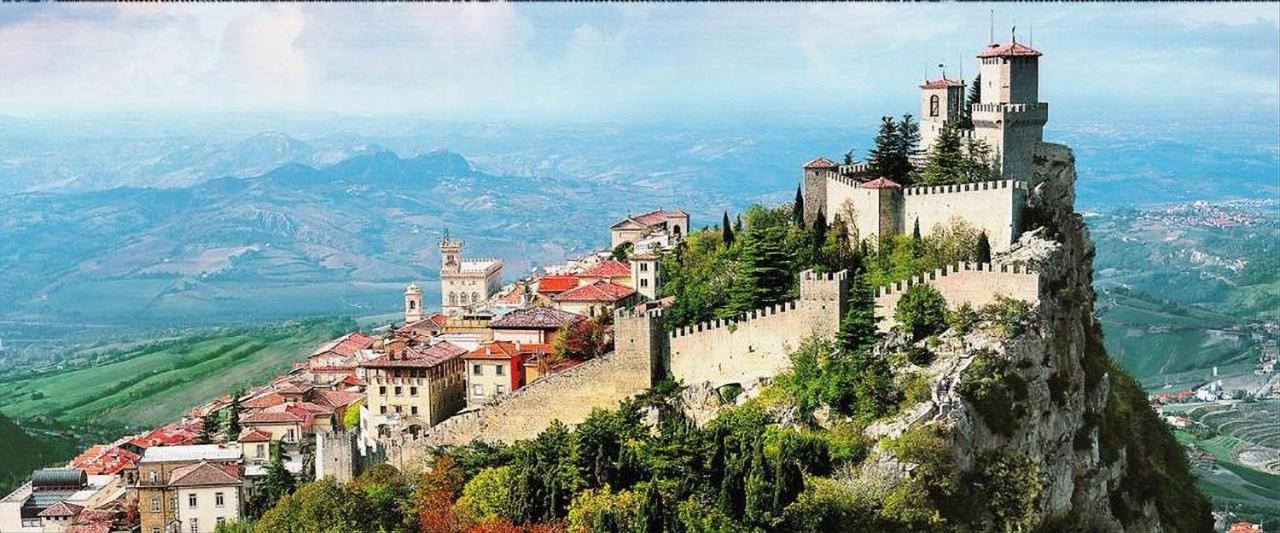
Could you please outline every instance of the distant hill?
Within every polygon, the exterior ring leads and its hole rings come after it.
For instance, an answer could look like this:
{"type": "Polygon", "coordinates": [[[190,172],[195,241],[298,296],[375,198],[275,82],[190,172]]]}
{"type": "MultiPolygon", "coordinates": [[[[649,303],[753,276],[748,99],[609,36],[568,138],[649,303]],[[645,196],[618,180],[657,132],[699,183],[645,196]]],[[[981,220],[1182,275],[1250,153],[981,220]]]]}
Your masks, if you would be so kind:
{"type": "MultiPolygon", "coordinates": [[[[492,175],[477,170],[461,155],[440,151],[403,159],[390,151],[370,151],[319,168],[292,162],[251,178],[224,177],[180,188],[123,188],[67,194],[27,193],[0,200],[0,299],[17,304],[5,317],[22,321],[74,321],[84,323],[198,323],[339,312],[357,314],[396,310],[406,281],[434,279],[439,257],[434,248],[445,227],[467,242],[467,255],[500,256],[508,261],[508,277],[524,272],[533,261],[558,261],[569,252],[607,241],[606,224],[636,198],[635,188],[620,184],[583,188],[541,178],[492,175]]],[[[277,149],[287,152],[297,146],[278,138],[277,149]]]]}
{"type": "Polygon", "coordinates": [[[60,462],[68,460],[73,454],[74,442],[69,439],[50,437],[36,437],[28,434],[11,419],[0,412],[0,494],[6,494],[19,485],[36,469],[48,466],[53,466],[60,462]]]}

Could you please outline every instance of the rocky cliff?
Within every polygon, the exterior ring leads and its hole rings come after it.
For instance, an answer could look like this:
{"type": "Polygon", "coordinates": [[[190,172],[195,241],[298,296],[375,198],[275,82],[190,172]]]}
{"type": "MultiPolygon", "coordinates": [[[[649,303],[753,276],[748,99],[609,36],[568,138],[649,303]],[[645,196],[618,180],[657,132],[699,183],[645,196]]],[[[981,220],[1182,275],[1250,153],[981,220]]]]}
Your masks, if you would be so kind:
{"type": "MultiPolygon", "coordinates": [[[[924,429],[941,438],[950,450],[953,479],[960,482],[949,494],[957,504],[948,523],[978,530],[1121,531],[1208,531],[1212,525],[1207,501],[1194,489],[1185,454],[1150,407],[1137,383],[1112,364],[1103,347],[1100,327],[1093,317],[1094,294],[1091,284],[1093,249],[1081,216],[1074,212],[1074,157],[1065,146],[1046,144],[1037,149],[1035,176],[1029,185],[1027,221],[1032,230],[996,261],[1023,264],[1041,272],[1040,302],[1023,317],[1009,317],[962,332],[950,330],[929,348],[936,356],[926,369],[933,388],[931,397],[893,420],[869,428],[884,443],[924,429]]],[[[899,482],[929,474],[922,464],[882,445],[873,464],[889,465],[899,482]]],[[[889,351],[904,349],[903,339],[892,339],[880,348],[889,351]]],[[[940,480],[936,477],[924,481],[934,493],[940,480]]]]}

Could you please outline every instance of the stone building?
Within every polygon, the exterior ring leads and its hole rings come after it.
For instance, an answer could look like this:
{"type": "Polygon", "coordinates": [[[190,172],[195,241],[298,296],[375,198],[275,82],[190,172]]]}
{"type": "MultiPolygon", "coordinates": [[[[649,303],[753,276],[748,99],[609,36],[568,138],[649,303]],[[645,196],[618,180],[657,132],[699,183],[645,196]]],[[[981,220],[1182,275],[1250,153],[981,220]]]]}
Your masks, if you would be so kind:
{"type": "MultiPolygon", "coordinates": [[[[139,462],[136,488],[141,524],[141,531],[147,533],[167,532],[179,520],[180,504],[178,497],[179,487],[173,484],[174,475],[195,464],[239,465],[243,457],[239,445],[211,445],[166,446],[147,448],[139,462]]],[[[207,531],[212,531],[214,526],[211,522],[207,531]]]]}
{"type": "Polygon", "coordinates": [[[444,340],[428,347],[414,347],[402,345],[387,346],[387,353],[361,364],[366,380],[366,404],[361,407],[361,427],[366,443],[392,438],[397,430],[412,438],[459,411],[464,406],[464,362],[461,357],[467,350],[444,340]]]}
{"type": "MultiPolygon", "coordinates": [[[[1025,204],[1026,182],[1031,178],[1032,154],[1041,141],[1048,105],[1038,101],[1038,52],[1018,42],[990,45],[977,56],[981,62],[981,100],[970,107],[974,129],[960,131],[963,138],[984,142],[1003,178],[996,181],[932,187],[908,187],[869,173],[869,166],[863,162],[843,166],[820,156],[803,165],[802,190],[805,202],[805,219],[811,222],[820,214],[829,220],[839,215],[849,222],[860,238],[876,242],[880,236],[903,234],[918,224],[924,235],[960,220],[986,233],[994,251],[1001,251],[1014,242],[1021,233],[1021,211],[1025,204]]],[[[921,84],[921,135],[924,148],[930,148],[944,127],[959,120],[965,95],[964,81],[943,78],[921,84]]]]}
{"type": "Polygon", "coordinates": [[[611,247],[615,248],[624,243],[636,243],[654,232],[665,231],[673,238],[678,240],[688,233],[689,223],[689,215],[685,211],[678,209],[672,211],[657,210],[637,215],[628,215],[623,219],[610,227],[611,247]]]}
{"type": "Polygon", "coordinates": [[[446,315],[455,316],[479,307],[501,289],[502,260],[494,258],[462,259],[463,242],[459,240],[451,240],[446,233],[439,246],[442,256],[442,265],[440,271],[442,310],[446,315]]]}

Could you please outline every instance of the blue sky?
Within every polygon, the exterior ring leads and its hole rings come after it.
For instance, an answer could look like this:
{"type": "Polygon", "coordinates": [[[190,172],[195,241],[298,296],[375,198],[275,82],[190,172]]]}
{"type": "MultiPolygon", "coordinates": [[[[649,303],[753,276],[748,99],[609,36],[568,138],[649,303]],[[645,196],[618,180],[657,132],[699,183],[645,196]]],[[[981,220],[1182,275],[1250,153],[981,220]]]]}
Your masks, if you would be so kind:
{"type": "Polygon", "coordinates": [[[196,4],[9,4],[0,10],[0,114],[23,116],[109,112],[196,112],[269,111],[468,120],[613,121],[728,117],[825,119],[914,110],[916,83],[943,62],[951,75],[976,71],[975,53],[988,41],[989,9],[995,8],[996,40],[1006,41],[1015,22],[1020,40],[1042,50],[1042,99],[1085,117],[1106,113],[1215,117],[1224,112],[1280,111],[1280,7],[1275,4],[909,4],[750,4],[484,5],[196,4]]]}

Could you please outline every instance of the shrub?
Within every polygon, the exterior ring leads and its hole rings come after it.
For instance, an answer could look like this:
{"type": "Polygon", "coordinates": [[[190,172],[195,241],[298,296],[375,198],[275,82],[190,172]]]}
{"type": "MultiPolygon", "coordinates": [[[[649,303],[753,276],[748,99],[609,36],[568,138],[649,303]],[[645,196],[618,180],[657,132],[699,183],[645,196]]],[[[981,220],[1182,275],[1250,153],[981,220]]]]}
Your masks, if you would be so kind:
{"type": "Polygon", "coordinates": [[[903,406],[913,406],[930,398],[930,381],[927,374],[920,372],[911,372],[901,377],[900,387],[903,392],[903,406]]]}
{"type": "Polygon", "coordinates": [[[1018,428],[1018,420],[1025,416],[1025,406],[1017,403],[1027,399],[1027,382],[1014,372],[1008,360],[1001,358],[990,352],[980,352],[961,375],[961,382],[957,388],[960,395],[974,407],[977,413],[994,433],[1008,437],[1018,428]]]}
{"type": "Polygon", "coordinates": [[[971,331],[980,318],[979,313],[967,302],[946,314],[946,323],[948,327],[960,334],[966,334],[971,331]]]}
{"type": "Polygon", "coordinates": [[[504,511],[510,508],[513,478],[511,466],[504,466],[496,468],[486,468],[465,484],[462,494],[456,504],[459,508],[469,515],[478,519],[484,519],[504,516],[504,511]]]}
{"type": "Polygon", "coordinates": [[[783,510],[780,531],[823,533],[827,532],[846,531],[875,530],[876,520],[876,509],[868,503],[862,500],[847,486],[839,482],[825,478],[810,478],[805,491],[783,510]]]}
{"type": "Polygon", "coordinates": [[[983,307],[982,312],[985,318],[1002,338],[1011,338],[1024,332],[1031,324],[1032,313],[1030,304],[1022,300],[1014,299],[1002,296],[996,296],[996,302],[983,307]]]}
{"type": "Polygon", "coordinates": [[[636,523],[639,514],[640,500],[633,492],[625,490],[614,493],[607,485],[599,489],[587,489],[575,495],[569,507],[567,519],[567,526],[570,531],[587,531],[608,530],[611,523],[614,528],[636,523]]]}
{"type": "Polygon", "coordinates": [[[945,327],[946,301],[934,287],[924,284],[914,285],[907,289],[897,304],[895,312],[895,319],[915,339],[920,339],[941,332],[945,327]]]}
{"type": "Polygon", "coordinates": [[[1038,504],[1043,484],[1035,463],[1021,451],[992,454],[979,458],[975,483],[976,493],[986,500],[985,508],[995,520],[995,529],[1005,531],[1031,531],[1039,521],[1038,504]]]}

